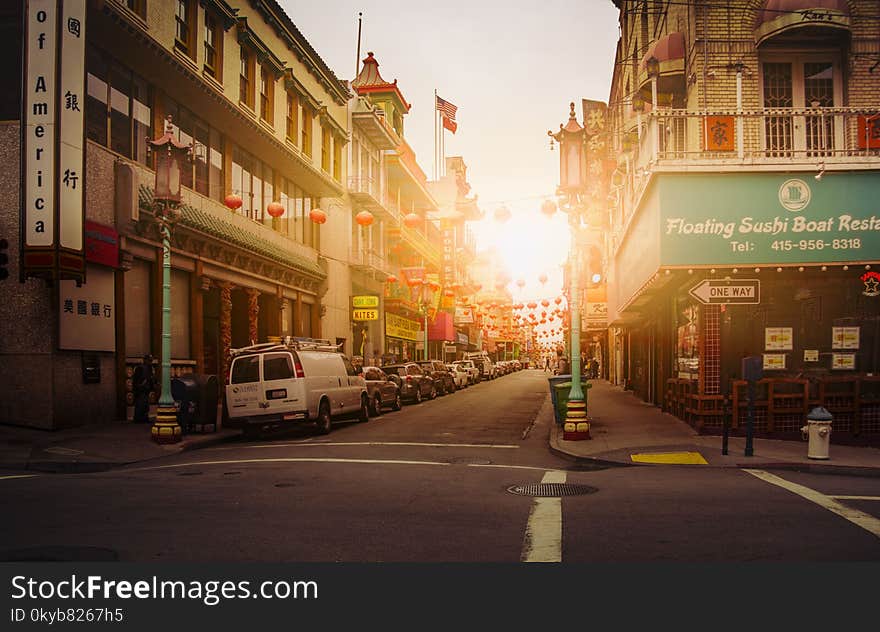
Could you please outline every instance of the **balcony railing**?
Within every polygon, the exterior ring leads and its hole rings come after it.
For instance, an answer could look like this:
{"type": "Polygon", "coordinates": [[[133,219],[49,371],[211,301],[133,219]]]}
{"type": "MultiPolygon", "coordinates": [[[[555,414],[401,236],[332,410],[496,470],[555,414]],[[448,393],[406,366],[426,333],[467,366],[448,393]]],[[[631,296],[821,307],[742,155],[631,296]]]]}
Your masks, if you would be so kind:
{"type": "Polygon", "coordinates": [[[738,162],[752,164],[803,163],[815,166],[817,161],[859,162],[880,157],[880,109],[830,108],[815,108],[801,109],[786,108],[754,111],[719,111],[699,112],[680,110],[658,110],[644,116],[638,142],[637,168],[663,162],[685,162],[689,164],[738,162]]]}
{"type": "Polygon", "coordinates": [[[356,248],[350,249],[350,259],[351,265],[361,268],[365,268],[377,271],[386,274],[390,273],[390,267],[387,261],[381,254],[371,250],[356,248]]]}
{"type": "Polygon", "coordinates": [[[381,199],[380,188],[378,180],[368,177],[350,177],[348,186],[350,193],[370,196],[377,200],[381,199]]]}

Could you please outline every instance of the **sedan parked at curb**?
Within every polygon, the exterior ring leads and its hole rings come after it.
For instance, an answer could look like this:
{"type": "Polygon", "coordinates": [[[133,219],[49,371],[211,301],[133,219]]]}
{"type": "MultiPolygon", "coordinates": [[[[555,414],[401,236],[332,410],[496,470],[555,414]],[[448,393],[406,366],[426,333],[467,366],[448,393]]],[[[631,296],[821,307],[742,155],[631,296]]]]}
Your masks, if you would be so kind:
{"type": "Polygon", "coordinates": [[[453,377],[455,383],[456,389],[465,389],[469,384],[469,375],[466,368],[460,365],[452,364],[448,364],[447,367],[453,377]]]}
{"type": "Polygon", "coordinates": [[[367,366],[361,370],[366,383],[370,416],[381,416],[383,408],[389,408],[394,411],[402,409],[402,398],[400,392],[400,387],[391,377],[378,367],[367,366]]]}
{"type": "Polygon", "coordinates": [[[433,379],[423,371],[421,367],[415,362],[386,365],[382,368],[400,388],[400,393],[403,400],[412,403],[420,403],[425,399],[434,399],[437,395],[437,389],[433,379]]]}

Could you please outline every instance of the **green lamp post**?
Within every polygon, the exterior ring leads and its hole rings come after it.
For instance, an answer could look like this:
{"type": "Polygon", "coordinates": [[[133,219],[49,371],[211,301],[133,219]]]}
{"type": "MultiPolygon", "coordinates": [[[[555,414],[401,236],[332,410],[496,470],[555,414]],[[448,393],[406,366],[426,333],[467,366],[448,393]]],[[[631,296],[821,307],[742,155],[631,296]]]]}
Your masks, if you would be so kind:
{"type": "Polygon", "coordinates": [[[182,432],[171,392],[171,251],[170,244],[172,230],[180,215],[179,206],[181,202],[181,165],[191,159],[192,145],[180,143],[174,136],[172,118],[169,114],[166,118],[164,133],[160,138],[153,140],[147,139],[147,152],[156,154],[155,181],[153,200],[155,220],[159,228],[162,241],[163,259],[162,267],[163,279],[161,336],[162,341],[161,370],[161,388],[156,420],[151,429],[152,441],[163,444],[180,442],[182,432]]]}
{"type": "Polygon", "coordinates": [[[586,164],[586,130],[576,121],[575,106],[573,101],[570,105],[570,115],[566,126],[561,124],[558,132],[547,131],[549,135],[559,143],[560,171],[560,183],[558,189],[561,203],[559,208],[568,215],[571,232],[569,285],[570,283],[570,332],[569,355],[571,383],[563,429],[563,439],[568,440],[578,440],[591,439],[586,407],[586,400],[581,383],[580,348],[581,315],[580,310],[580,246],[578,238],[582,219],[586,212],[587,169],[586,164]]]}

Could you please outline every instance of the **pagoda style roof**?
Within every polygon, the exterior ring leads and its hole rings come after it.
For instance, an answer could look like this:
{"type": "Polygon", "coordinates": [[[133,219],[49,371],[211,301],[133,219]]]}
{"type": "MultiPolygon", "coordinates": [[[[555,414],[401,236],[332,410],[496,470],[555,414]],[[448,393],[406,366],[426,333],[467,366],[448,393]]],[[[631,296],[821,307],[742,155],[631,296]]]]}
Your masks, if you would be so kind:
{"type": "Polygon", "coordinates": [[[411,105],[405,99],[397,84],[397,78],[391,83],[384,80],[381,76],[378,69],[379,63],[375,58],[373,52],[368,52],[367,57],[362,61],[363,66],[357,77],[352,82],[352,86],[360,95],[371,94],[387,94],[395,96],[399,102],[398,104],[400,111],[404,113],[409,112],[411,105]]]}

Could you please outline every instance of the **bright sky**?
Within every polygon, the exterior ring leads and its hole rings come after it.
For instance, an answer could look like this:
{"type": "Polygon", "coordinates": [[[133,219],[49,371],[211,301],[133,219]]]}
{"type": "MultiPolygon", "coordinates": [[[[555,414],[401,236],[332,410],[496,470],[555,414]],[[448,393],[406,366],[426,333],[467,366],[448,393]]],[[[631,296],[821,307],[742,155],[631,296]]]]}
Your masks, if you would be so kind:
{"type": "Polygon", "coordinates": [[[607,102],[618,32],[618,13],[611,0],[445,0],[437,3],[418,0],[332,0],[325,2],[278,0],[298,28],[340,79],[352,80],[356,73],[358,12],[362,12],[361,59],[373,51],[385,81],[395,81],[412,107],[404,122],[404,133],[429,179],[434,171],[434,92],[458,107],[456,135],[445,132],[446,156],[462,156],[468,167],[468,178],[487,219],[471,224],[481,250],[494,245],[507,265],[511,280],[525,279],[525,289],[512,285],[513,296],[550,297],[558,295],[562,282],[560,267],[568,252],[569,236],[565,217],[559,213],[550,221],[539,212],[542,200],[553,196],[558,182],[558,151],[549,151],[548,130],[556,130],[568,120],[569,102],[587,98],[607,102]],[[494,211],[503,204],[513,215],[505,225],[494,220],[494,211]],[[537,280],[542,271],[550,277],[544,287],[537,280]]]}

